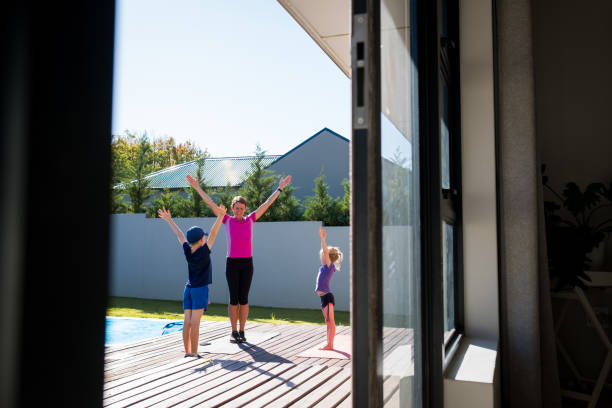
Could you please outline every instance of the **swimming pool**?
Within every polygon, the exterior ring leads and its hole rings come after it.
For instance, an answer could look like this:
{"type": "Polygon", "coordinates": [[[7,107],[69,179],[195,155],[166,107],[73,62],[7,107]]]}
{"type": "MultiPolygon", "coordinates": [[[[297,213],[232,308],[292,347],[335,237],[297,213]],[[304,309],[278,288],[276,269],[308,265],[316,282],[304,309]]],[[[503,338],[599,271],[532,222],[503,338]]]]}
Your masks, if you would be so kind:
{"type": "Polygon", "coordinates": [[[163,319],[137,318],[114,317],[106,316],[105,346],[117,345],[147,339],[161,336],[164,331],[165,326],[171,323],[180,323],[171,326],[165,330],[168,333],[182,330],[182,321],[163,319]]]}

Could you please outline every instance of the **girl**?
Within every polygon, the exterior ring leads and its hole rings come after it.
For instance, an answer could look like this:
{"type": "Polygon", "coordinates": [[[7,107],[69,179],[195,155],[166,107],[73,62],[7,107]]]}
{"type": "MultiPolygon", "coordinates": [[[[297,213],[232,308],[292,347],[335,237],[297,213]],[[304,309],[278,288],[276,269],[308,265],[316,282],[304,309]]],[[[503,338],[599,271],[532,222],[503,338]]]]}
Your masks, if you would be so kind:
{"type": "Polygon", "coordinates": [[[321,226],[319,232],[321,242],[320,259],[322,265],[317,276],[315,292],[320,296],[322,312],[324,316],[327,327],[327,345],[321,348],[321,350],[332,350],[335,333],[334,310],[335,302],[333,294],[330,289],[329,283],[335,271],[340,269],[343,256],[342,252],[336,247],[327,247],[326,240],[326,232],[321,226]]]}

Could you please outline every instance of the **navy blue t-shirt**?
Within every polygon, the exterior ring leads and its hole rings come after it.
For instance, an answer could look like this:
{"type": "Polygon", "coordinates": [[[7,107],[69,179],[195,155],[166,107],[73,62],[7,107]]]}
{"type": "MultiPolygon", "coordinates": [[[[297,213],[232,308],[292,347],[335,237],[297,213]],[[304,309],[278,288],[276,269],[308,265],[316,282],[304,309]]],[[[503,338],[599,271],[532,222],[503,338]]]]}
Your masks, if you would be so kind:
{"type": "Polygon", "coordinates": [[[212,266],[210,256],[211,252],[207,244],[200,247],[195,252],[191,253],[191,247],[187,242],[183,242],[183,247],[188,266],[189,277],[186,286],[195,288],[204,286],[212,283],[212,266]]]}

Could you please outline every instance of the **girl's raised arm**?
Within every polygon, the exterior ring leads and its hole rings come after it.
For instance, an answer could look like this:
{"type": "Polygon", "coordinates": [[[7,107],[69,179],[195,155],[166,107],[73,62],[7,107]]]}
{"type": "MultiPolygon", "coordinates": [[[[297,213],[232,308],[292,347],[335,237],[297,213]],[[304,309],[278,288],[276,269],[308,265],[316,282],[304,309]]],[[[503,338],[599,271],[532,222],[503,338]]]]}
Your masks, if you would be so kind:
{"type": "Polygon", "coordinates": [[[321,227],[320,226],[319,233],[321,241],[321,246],[323,253],[324,259],[323,259],[325,263],[328,267],[332,264],[331,263],[329,256],[329,251],[326,242],[326,231],[321,227]]]}

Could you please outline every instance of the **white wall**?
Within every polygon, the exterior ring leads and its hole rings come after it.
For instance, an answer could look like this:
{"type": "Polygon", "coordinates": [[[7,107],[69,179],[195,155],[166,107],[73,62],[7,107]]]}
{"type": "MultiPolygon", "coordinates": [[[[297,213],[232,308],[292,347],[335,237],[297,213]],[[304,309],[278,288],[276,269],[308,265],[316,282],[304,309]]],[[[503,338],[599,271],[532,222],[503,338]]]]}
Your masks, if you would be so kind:
{"type": "MultiPolygon", "coordinates": [[[[183,289],[187,276],[187,267],[182,249],[174,233],[163,220],[146,218],[141,214],[113,214],[111,218],[111,269],[110,296],[117,296],[158,299],[182,300],[183,289]]],[[[319,254],[320,242],[318,234],[319,222],[261,222],[254,225],[254,275],[249,298],[251,305],[316,309],[320,308],[320,299],[314,292],[316,275],[320,266],[319,254]]],[[[331,284],[338,310],[349,310],[350,279],[349,227],[326,227],[328,234],[327,245],[340,247],[344,254],[342,269],[334,275],[331,284]]],[[[211,287],[211,302],[216,303],[227,303],[229,296],[225,275],[226,247],[225,233],[223,225],[212,248],[213,280],[211,287]]],[[[185,232],[191,225],[198,225],[209,231],[215,218],[176,218],[176,224],[185,232]]]]}
{"type": "Polygon", "coordinates": [[[468,336],[498,341],[499,333],[499,310],[497,256],[496,191],[493,60],[492,23],[491,0],[467,0],[460,3],[461,132],[462,142],[463,239],[464,251],[464,286],[465,331],[468,336]]]}

